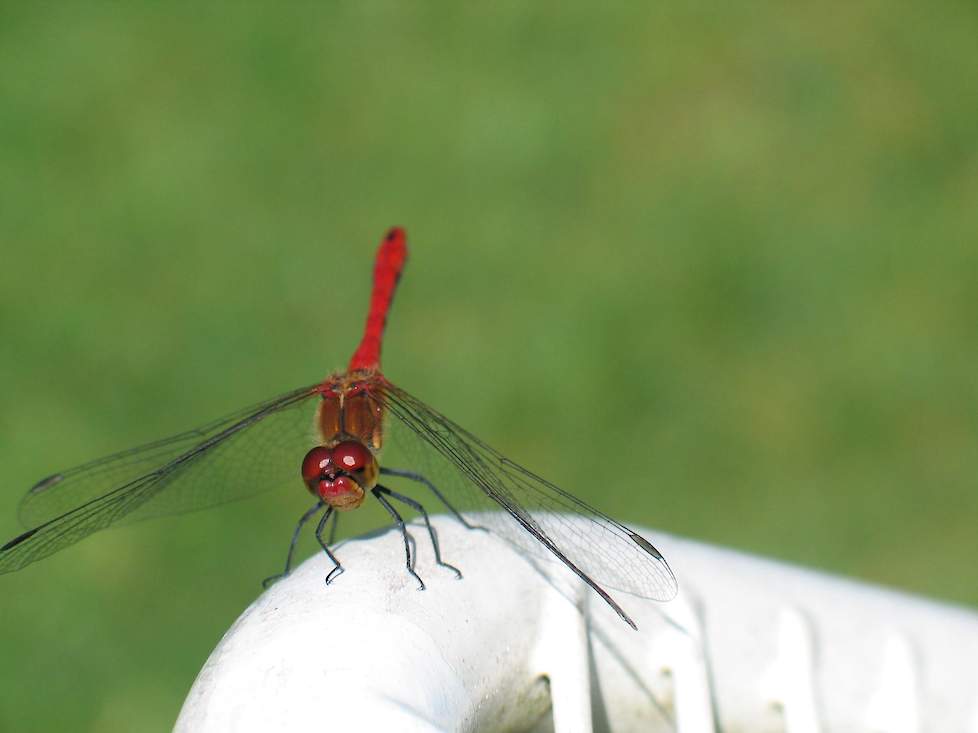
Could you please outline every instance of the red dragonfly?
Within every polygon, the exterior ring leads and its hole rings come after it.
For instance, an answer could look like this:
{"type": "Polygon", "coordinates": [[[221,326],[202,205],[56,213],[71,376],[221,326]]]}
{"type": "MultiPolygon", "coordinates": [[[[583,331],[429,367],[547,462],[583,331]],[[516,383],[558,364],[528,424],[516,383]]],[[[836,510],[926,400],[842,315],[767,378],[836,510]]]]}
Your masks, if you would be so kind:
{"type": "Polygon", "coordinates": [[[423,485],[464,525],[475,529],[462,512],[478,512],[479,527],[493,532],[527,553],[561,561],[634,628],[634,623],[604,587],[659,601],[671,600],[677,593],[677,582],[666,561],[651,543],[620,523],[507,458],[458,425],[386,379],[380,369],[381,342],[389,308],[407,256],[405,231],[394,227],[384,238],[377,253],[371,302],[364,335],[345,372],[337,373],[314,385],[296,389],[190,431],[98,459],[44,478],[30,489],[20,504],[19,518],[30,529],[0,547],[0,573],[16,571],[109,526],[204,508],[283,486],[299,474],[316,501],[295,527],[283,573],[265,580],[265,585],[289,573],[302,527],[321,512],[314,535],[334,566],[325,580],[330,584],[344,569],[330,548],[338,514],[361,506],[369,491],[391,516],[404,537],[407,571],[425,588],[415,571],[407,529],[395,503],[410,507],[422,516],[438,563],[462,576],[456,568],[442,561],[438,542],[423,504],[386,486],[388,477],[423,485]],[[419,471],[381,467],[377,459],[384,444],[396,438],[419,471]],[[334,520],[328,541],[322,537],[330,516],[334,520]]]}

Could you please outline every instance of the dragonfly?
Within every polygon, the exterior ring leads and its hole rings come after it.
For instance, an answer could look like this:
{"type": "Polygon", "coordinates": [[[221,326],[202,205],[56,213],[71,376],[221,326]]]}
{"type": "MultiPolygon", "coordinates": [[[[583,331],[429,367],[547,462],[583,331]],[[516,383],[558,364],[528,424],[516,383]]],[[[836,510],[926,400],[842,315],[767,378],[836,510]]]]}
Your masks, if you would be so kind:
{"type": "Polygon", "coordinates": [[[338,515],[361,507],[369,493],[389,514],[403,537],[407,571],[425,588],[415,569],[409,534],[399,506],[414,510],[423,520],[437,563],[461,577],[461,571],[444,561],[425,506],[415,498],[389,487],[403,481],[427,492],[468,528],[490,531],[532,557],[560,561],[633,628],[635,623],[608,591],[616,590],[656,601],[669,601],[678,593],[677,579],[662,555],[646,538],[510,459],[385,377],[379,363],[388,313],[407,258],[407,233],[396,226],[382,240],[375,259],[371,297],[364,334],[346,369],[312,385],[290,391],[191,430],[57,472],[37,482],[22,499],[18,517],[27,530],[0,546],[0,573],[16,571],[109,527],[218,505],[302,481],[314,500],[295,525],[283,572],[264,580],[265,587],[290,573],[302,529],[318,515],[314,537],[333,565],[325,581],[330,585],[344,570],[332,548],[338,515]],[[396,469],[380,462],[383,447],[394,437],[415,465],[396,469]],[[330,535],[323,536],[332,517],[330,535]]]}

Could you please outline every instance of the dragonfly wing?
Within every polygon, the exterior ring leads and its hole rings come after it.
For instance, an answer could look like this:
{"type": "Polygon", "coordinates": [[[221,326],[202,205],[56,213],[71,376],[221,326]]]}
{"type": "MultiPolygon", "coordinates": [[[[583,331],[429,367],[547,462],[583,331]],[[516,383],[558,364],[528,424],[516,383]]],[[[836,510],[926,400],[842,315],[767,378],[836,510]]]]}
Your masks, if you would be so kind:
{"type": "Polygon", "coordinates": [[[154,490],[144,503],[126,517],[127,522],[198,510],[250,497],[269,490],[290,487],[306,490],[301,478],[301,464],[306,451],[320,441],[315,428],[315,412],[319,402],[315,386],[284,395],[223,428],[170,462],[161,486],[154,490]]]}
{"type": "Polygon", "coordinates": [[[382,388],[381,399],[395,419],[388,425],[388,440],[396,440],[397,434],[407,459],[415,461],[419,471],[429,471],[429,477],[460,510],[498,510],[479,518],[478,522],[517,546],[537,557],[557,558],[595,584],[660,601],[672,600],[678,590],[676,579],[664,558],[651,543],[625,526],[563,490],[505,457],[475,436],[398,387],[388,384],[382,388]],[[438,452],[410,450],[418,439],[438,452]]]}
{"type": "Polygon", "coordinates": [[[19,521],[28,529],[50,521],[71,510],[98,498],[111,489],[127,485],[147,475],[228,428],[294,397],[307,393],[311,388],[303,388],[242,409],[194,429],[109,455],[53,474],[37,482],[21,500],[18,512],[19,521]]]}
{"type": "Polygon", "coordinates": [[[21,503],[21,517],[36,526],[0,547],[0,573],[17,570],[111,525],[205,508],[299,481],[298,472],[304,453],[314,441],[315,386],[296,390],[185,433],[119,453],[62,472],[35,484],[21,503]]]}

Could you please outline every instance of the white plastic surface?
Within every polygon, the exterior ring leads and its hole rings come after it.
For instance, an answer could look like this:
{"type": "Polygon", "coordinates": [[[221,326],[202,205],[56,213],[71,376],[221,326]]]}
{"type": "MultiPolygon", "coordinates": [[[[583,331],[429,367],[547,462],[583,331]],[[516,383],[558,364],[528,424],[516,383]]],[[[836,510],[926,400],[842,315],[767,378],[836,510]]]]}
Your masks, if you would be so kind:
{"type": "Polygon", "coordinates": [[[196,680],[175,727],[179,731],[502,731],[716,731],[861,732],[978,731],[978,613],[640,529],[665,555],[680,581],[680,597],[664,605],[613,592],[640,628],[635,632],[557,563],[535,567],[496,536],[466,529],[449,517],[434,517],[444,558],[464,572],[463,580],[435,565],[424,529],[411,526],[419,556],[416,568],[428,587],[422,592],[405,569],[402,538],[396,529],[343,543],[334,550],[346,570],[330,587],[322,582],[332,565],[320,552],[256,600],[225,635],[196,680]]]}

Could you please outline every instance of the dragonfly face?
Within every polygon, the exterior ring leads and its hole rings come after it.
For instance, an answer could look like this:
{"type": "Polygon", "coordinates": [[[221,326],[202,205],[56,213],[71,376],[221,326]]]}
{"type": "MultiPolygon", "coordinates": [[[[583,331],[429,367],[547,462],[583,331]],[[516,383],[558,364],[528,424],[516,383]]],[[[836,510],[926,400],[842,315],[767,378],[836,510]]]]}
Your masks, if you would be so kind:
{"type": "Polygon", "coordinates": [[[376,485],[379,472],[377,460],[368,448],[357,440],[344,440],[332,447],[316,446],[307,453],[302,464],[302,475],[310,491],[331,507],[340,511],[355,509],[361,505],[367,492],[376,485]]]}

